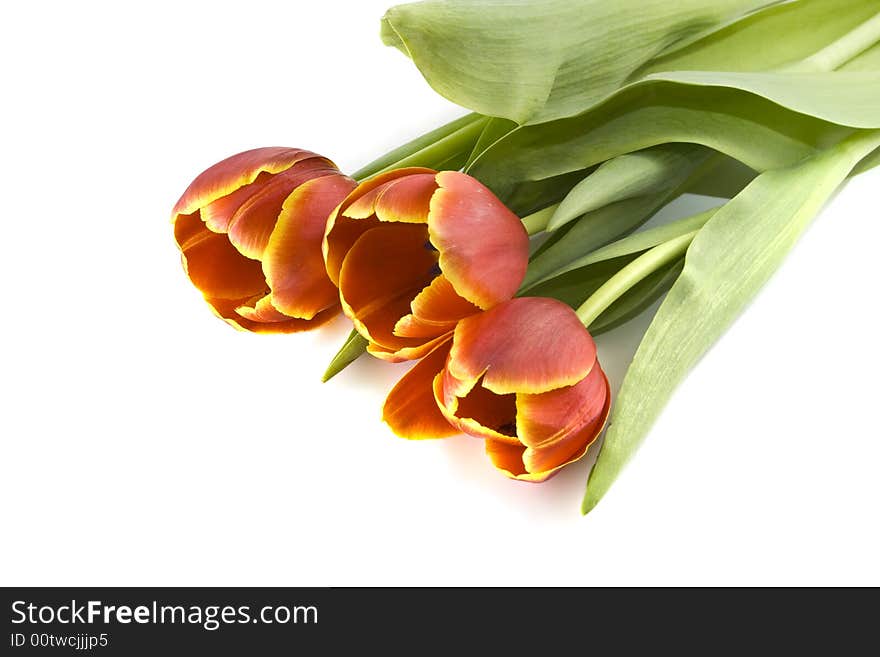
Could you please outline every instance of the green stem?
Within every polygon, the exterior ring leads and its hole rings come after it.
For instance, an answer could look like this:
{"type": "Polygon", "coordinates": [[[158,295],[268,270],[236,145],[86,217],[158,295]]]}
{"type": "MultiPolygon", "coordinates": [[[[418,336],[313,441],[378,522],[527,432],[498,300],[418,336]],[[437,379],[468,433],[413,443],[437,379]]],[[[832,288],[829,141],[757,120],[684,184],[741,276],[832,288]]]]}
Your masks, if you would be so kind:
{"type": "Polygon", "coordinates": [[[699,231],[695,230],[682,236],[660,244],[641,255],[614,275],[589,297],[576,311],[580,320],[587,328],[613,303],[635,285],[654,272],[673,262],[685,254],[689,246],[699,231]]]}
{"type": "Polygon", "coordinates": [[[527,231],[530,236],[545,231],[550,220],[560,204],[556,203],[543,209],[526,216],[522,218],[522,222],[527,231]]]}
{"type": "Polygon", "coordinates": [[[870,19],[861,24],[842,37],[807,58],[782,69],[787,72],[830,72],[836,70],[862,53],[880,40],[880,12],[870,19]]]}
{"type": "Polygon", "coordinates": [[[354,173],[352,177],[360,181],[370,177],[404,159],[447,137],[463,128],[475,123],[482,125],[487,118],[475,113],[471,113],[424,134],[392,150],[364,166],[354,173]]]}
{"type": "Polygon", "coordinates": [[[376,170],[374,166],[369,166],[356,172],[353,177],[359,181],[391,170],[413,166],[436,167],[457,155],[464,155],[469,153],[482,131],[489,118],[477,115],[476,119],[465,124],[455,130],[415,151],[376,170]]]}

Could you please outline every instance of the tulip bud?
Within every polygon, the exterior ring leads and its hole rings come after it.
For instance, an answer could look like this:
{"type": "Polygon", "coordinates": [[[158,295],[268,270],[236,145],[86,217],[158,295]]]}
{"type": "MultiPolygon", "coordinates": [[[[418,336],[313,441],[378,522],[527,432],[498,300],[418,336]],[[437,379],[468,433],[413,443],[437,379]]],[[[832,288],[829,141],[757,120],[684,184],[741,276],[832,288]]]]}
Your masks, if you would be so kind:
{"type": "Polygon", "coordinates": [[[382,414],[396,434],[409,438],[440,438],[457,431],[485,439],[486,451],[494,465],[510,478],[533,482],[543,482],[566,465],[580,459],[602,431],[607,420],[611,401],[609,384],[597,360],[596,345],[571,308],[554,299],[533,297],[512,299],[482,313],[464,319],[456,326],[452,340],[434,350],[401,379],[387,398],[382,414]]]}
{"type": "Polygon", "coordinates": [[[368,349],[374,355],[392,361],[420,358],[443,342],[460,320],[513,297],[522,282],[528,262],[528,236],[520,220],[477,180],[462,173],[410,167],[381,174],[359,185],[341,204],[328,220],[323,249],[328,276],[338,285],[343,310],[369,344],[368,349]]]}
{"type": "Polygon", "coordinates": [[[321,245],[329,214],[357,184],[343,175],[330,160],[305,150],[276,147],[256,149],[237,154],[210,167],[193,181],[175,206],[172,215],[175,237],[186,273],[218,316],[237,328],[257,332],[292,332],[311,329],[331,319],[339,310],[338,292],[325,273],[321,245]]]}
{"type": "Polygon", "coordinates": [[[460,323],[455,332],[452,347],[443,373],[434,380],[434,396],[447,420],[463,432],[486,439],[486,450],[494,465],[512,478],[535,482],[544,481],[564,466],[581,458],[603,429],[610,409],[609,384],[599,364],[594,341],[570,307],[554,299],[533,297],[515,299],[460,323]]]}

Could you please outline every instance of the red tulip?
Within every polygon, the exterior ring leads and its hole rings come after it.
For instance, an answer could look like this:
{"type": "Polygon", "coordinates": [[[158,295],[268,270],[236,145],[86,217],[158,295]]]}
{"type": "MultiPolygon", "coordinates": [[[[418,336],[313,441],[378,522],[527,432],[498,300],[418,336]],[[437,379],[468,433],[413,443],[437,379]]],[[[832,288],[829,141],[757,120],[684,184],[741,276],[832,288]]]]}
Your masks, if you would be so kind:
{"type": "Polygon", "coordinates": [[[237,154],[210,167],[193,181],[175,206],[172,215],[175,236],[186,272],[218,316],[239,329],[260,332],[291,332],[311,329],[331,319],[339,311],[338,292],[324,270],[321,245],[328,215],[357,184],[341,173],[330,160],[301,149],[275,147],[256,149],[237,154]]]}
{"type": "Polygon", "coordinates": [[[343,311],[351,318],[358,331],[369,340],[369,352],[387,360],[395,361],[421,358],[445,340],[459,320],[511,298],[522,282],[528,261],[528,236],[520,220],[479,182],[463,173],[409,167],[382,174],[359,185],[342,203],[329,219],[323,248],[328,275],[339,288],[343,311]]]}
{"type": "Polygon", "coordinates": [[[598,362],[594,342],[573,311],[563,303],[549,298],[517,298],[463,320],[455,327],[453,340],[444,342],[410,371],[389,394],[382,414],[395,433],[408,438],[444,437],[458,431],[486,440],[486,451],[495,466],[511,478],[534,482],[544,481],[564,466],[581,458],[603,429],[611,406],[609,384],[598,362]]]}

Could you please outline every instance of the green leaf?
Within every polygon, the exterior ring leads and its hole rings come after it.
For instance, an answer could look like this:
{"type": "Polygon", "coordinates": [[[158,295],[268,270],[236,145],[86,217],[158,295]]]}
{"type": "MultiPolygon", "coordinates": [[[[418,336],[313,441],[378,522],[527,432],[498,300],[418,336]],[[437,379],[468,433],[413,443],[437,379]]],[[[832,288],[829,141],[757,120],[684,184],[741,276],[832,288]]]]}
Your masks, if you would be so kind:
{"type": "Polygon", "coordinates": [[[748,12],[774,3],[770,0],[616,0],[612,3],[602,0],[432,0],[392,7],[381,21],[382,40],[410,57],[435,91],[458,104],[483,114],[505,118],[520,124],[542,122],[576,114],[603,100],[652,58],[709,33],[748,12]]]}
{"type": "MultiPolygon", "coordinates": [[[[653,73],[668,71],[757,71],[774,69],[809,57],[829,44],[841,38],[880,11],[880,0],[799,0],[766,8],[745,18],[671,54],[655,58],[631,77],[631,82],[653,73]]],[[[864,70],[879,70],[875,67],[864,70]]]]}
{"type": "MultiPolygon", "coordinates": [[[[708,67],[741,70],[758,69],[771,64],[789,72],[805,72],[830,71],[842,65],[845,70],[880,71],[880,47],[867,47],[880,36],[880,7],[880,0],[847,0],[832,7],[825,1],[807,0],[768,9],[717,32],[655,65],[653,70],[663,71],[663,67],[696,70],[708,67]],[[790,38],[772,38],[772,48],[756,48],[754,43],[766,41],[772,35],[788,32],[793,25],[797,27],[818,21],[817,30],[796,29],[790,38]]],[[[571,191],[548,224],[548,230],[553,230],[583,213],[609,203],[656,190],[669,178],[676,178],[678,166],[690,167],[695,154],[706,149],[690,144],[665,144],[608,160],[594,173],[571,191]]],[[[695,191],[728,198],[739,192],[756,174],[747,167],[734,167],[729,159],[716,165],[725,170],[701,180],[695,191]]],[[[704,73],[695,75],[718,77],[724,83],[726,74],[704,73]]],[[[635,77],[642,77],[652,72],[650,66],[635,77]]]]}
{"type": "MultiPolygon", "coordinates": [[[[595,336],[613,329],[636,317],[649,307],[671,287],[681,270],[683,259],[657,270],[632,287],[598,316],[588,329],[595,336]]],[[[637,253],[598,262],[586,267],[571,271],[548,280],[538,285],[530,292],[529,296],[551,297],[560,300],[575,309],[624,267],[637,258],[637,253]]]]}
{"type": "Polygon", "coordinates": [[[652,74],[639,84],[649,84],[653,81],[669,82],[708,87],[720,87],[739,90],[762,97],[792,111],[840,125],[858,128],[871,129],[880,126],[880,71],[782,72],[729,72],[707,71],[679,71],[652,74]]]}
{"type": "MultiPolygon", "coordinates": [[[[486,124],[490,121],[489,117],[477,116],[472,120],[465,122],[453,131],[448,131],[449,125],[427,134],[440,137],[417,150],[413,150],[417,144],[427,141],[427,135],[391,152],[395,154],[412,151],[407,155],[381,168],[376,168],[377,164],[373,163],[357,172],[355,177],[361,180],[394,169],[409,167],[424,167],[439,169],[446,164],[457,170],[461,168],[466,162],[486,124]]],[[[390,156],[383,156],[376,163],[382,163],[390,159],[390,156]]]]}
{"type": "Polygon", "coordinates": [[[731,157],[718,154],[715,158],[712,169],[709,174],[696,179],[690,184],[688,189],[690,193],[729,199],[736,195],[744,188],[757,176],[757,172],[731,157]]]}
{"type": "MultiPolygon", "coordinates": [[[[677,152],[685,161],[667,158],[668,153],[659,148],[659,158],[648,157],[631,161],[634,170],[645,175],[647,179],[646,188],[657,188],[661,191],[613,202],[588,212],[575,222],[562,225],[565,235],[558,235],[558,231],[533,255],[521,288],[525,290],[538,283],[560,274],[601,260],[606,250],[629,248],[629,244],[646,244],[645,249],[665,241],[677,228],[679,224],[688,225],[688,219],[638,234],[599,250],[597,258],[593,251],[636,229],[669,202],[699,183],[706,177],[714,177],[717,166],[723,159],[700,147],[691,147],[677,152]],[[659,162],[657,182],[651,180],[649,167],[659,162]]],[[[624,167],[613,167],[614,175],[606,174],[604,178],[605,186],[595,185],[594,194],[604,202],[612,200],[611,189],[623,194],[638,187],[638,181],[628,182],[629,171],[624,167]]],[[[708,218],[700,215],[692,221],[703,222],[708,218]]],[[[604,170],[601,166],[586,182],[604,170]]],[[[563,202],[563,204],[578,190],[577,186],[563,202]]],[[[616,159],[622,162],[630,161],[627,156],[616,159]]],[[[746,181],[741,181],[740,189],[745,186],[746,181]]],[[[641,155],[648,155],[650,151],[643,151],[641,155]]],[[[589,197],[584,197],[585,203],[589,203],[589,197]]]]}
{"type": "Polygon", "coordinates": [[[520,290],[531,294],[535,293],[531,288],[535,285],[550,278],[566,265],[582,255],[611,242],[637,228],[645,222],[669,200],[669,192],[664,192],[659,194],[646,195],[613,203],[588,213],[576,222],[572,222],[570,229],[559,239],[537,252],[530,263],[520,290]]]}
{"type": "Polygon", "coordinates": [[[503,199],[504,203],[515,213],[522,217],[561,201],[570,191],[577,184],[587,175],[589,171],[577,169],[573,171],[535,181],[522,181],[512,186],[503,199]]]}
{"type": "Polygon", "coordinates": [[[654,272],[632,287],[603,312],[589,327],[590,333],[596,336],[614,329],[633,319],[646,310],[671,288],[682,270],[685,261],[682,259],[654,272]]]}
{"type": "Polygon", "coordinates": [[[689,177],[696,167],[710,157],[711,153],[708,149],[688,144],[663,144],[652,148],[622,155],[605,162],[570,191],[557,208],[547,227],[548,230],[554,230],[584,214],[615,202],[670,189],[689,177]]]}
{"type": "Polygon", "coordinates": [[[647,230],[638,232],[600,248],[572,261],[560,269],[556,271],[554,275],[561,275],[573,270],[589,266],[599,262],[639,253],[697,230],[704,226],[719,209],[715,208],[647,230]]]}
{"type": "Polygon", "coordinates": [[[322,382],[328,381],[352,363],[366,351],[368,341],[360,335],[357,331],[353,329],[342,346],[332,360],[322,378],[322,382]]]}
{"type": "Polygon", "coordinates": [[[528,292],[528,296],[552,297],[559,300],[574,308],[579,307],[584,300],[590,296],[623,267],[633,260],[635,256],[625,256],[617,259],[600,262],[591,267],[579,269],[553,278],[541,283],[528,292]]]}
{"type": "MultiPolygon", "coordinates": [[[[791,164],[808,155],[802,148],[820,148],[843,137],[823,124],[804,124],[804,117],[792,117],[792,133],[786,132],[784,106],[799,114],[827,119],[827,123],[867,128],[878,127],[878,82],[880,74],[880,49],[874,44],[880,37],[880,0],[802,0],[757,12],[673,54],[661,57],[634,74],[629,85],[601,106],[568,121],[555,122],[553,127],[538,126],[513,131],[485,154],[485,161],[475,160],[470,168],[503,198],[511,186],[574,170],[581,166],[591,166],[616,155],[664,142],[659,133],[669,132],[668,140],[705,144],[738,158],[751,168],[760,170],[791,164]],[[655,89],[637,91],[652,82],[720,86],[766,98],[764,105],[735,100],[734,117],[722,116],[730,95],[704,97],[709,103],[704,112],[694,106],[678,106],[676,93],[672,91],[671,108],[663,113],[665,86],[656,87],[658,98],[649,97],[655,89]],[[637,102],[632,120],[650,122],[661,112],[660,125],[633,135],[621,134],[616,142],[595,145],[602,154],[590,152],[590,143],[571,143],[567,153],[558,140],[561,134],[578,135],[598,127],[627,132],[633,123],[623,118],[629,100],[637,102]],[[720,131],[736,130],[736,140],[713,140],[711,123],[717,120],[720,131]],[[762,146],[774,151],[779,146],[786,148],[779,162],[769,163],[762,158],[762,146]],[[511,161],[507,156],[518,147],[524,147],[523,161],[511,161]],[[696,125],[684,127],[678,121],[691,122],[696,118],[696,125]],[[547,142],[548,151],[541,151],[542,140],[547,142]],[[843,75],[832,72],[840,66],[843,75]],[[505,164],[500,170],[493,162],[505,164]],[[761,144],[765,136],[771,141],[761,144]]],[[[600,129],[595,136],[601,143],[604,131],[600,129]]]]}
{"type": "Polygon", "coordinates": [[[351,176],[358,180],[364,180],[412,155],[457,132],[461,129],[484,120],[486,118],[472,113],[455,120],[412,140],[376,159],[364,166],[351,176]]]}
{"type": "Polygon", "coordinates": [[[840,71],[875,71],[880,70],[880,45],[875,45],[841,67],[840,71]]]}
{"type": "Polygon", "coordinates": [[[690,369],[722,334],[775,271],[799,236],[822,206],[858,163],[880,145],[880,131],[862,131],[836,146],[790,168],[766,172],[755,179],[746,189],[720,209],[700,231],[687,252],[684,269],[661,305],[635,355],[614,404],[609,428],[588,482],[582,510],[585,514],[594,508],[640,445],[676,387],[690,369]]]}
{"type": "MultiPolygon", "coordinates": [[[[704,145],[730,156],[758,171],[787,166],[812,155],[823,147],[844,137],[851,129],[785,108],[772,101],[739,89],[714,86],[697,86],[653,79],[629,88],[594,110],[576,117],[518,129],[484,153],[469,170],[503,198],[508,191],[524,181],[535,181],[596,165],[617,156],[668,142],[686,142],[704,145]]],[[[826,103],[819,98],[830,88],[836,88],[840,106],[846,105],[845,99],[853,99],[864,112],[858,111],[866,124],[870,114],[880,127],[880,77],[872,86],[860,87],[852,76],[878,77],[873,73],[845,75],[850,84],[825,86],[814,74],[788,75],[803,82],[803,94],[793,99],[800,110],[808,111],[826,103]]],[[[839,110],[841,120],[854,112],[839,110]]],[[[828,78],[842,73],[820,74],[828,78]]]]}
{"type": "Polygon", "coordinates": [[[517,127],[515,123],[506,119],[494,117],[489,120],[485,125],[481,134],[474,146],[464,166],[466,168],[486,150],[517,127]]]}

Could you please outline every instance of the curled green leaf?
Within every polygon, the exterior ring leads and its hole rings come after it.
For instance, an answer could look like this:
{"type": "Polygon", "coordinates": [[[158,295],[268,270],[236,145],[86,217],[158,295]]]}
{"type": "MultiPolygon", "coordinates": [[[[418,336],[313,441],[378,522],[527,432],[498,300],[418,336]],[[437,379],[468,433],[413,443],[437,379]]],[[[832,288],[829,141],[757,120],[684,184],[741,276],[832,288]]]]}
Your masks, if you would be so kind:
{"type": "Polygon", "coordinates": [[[655,56],[681,47],[724,26],[752,10],[774,4],[774,0],[676,0],[618,0],[609,3],[603,0],[433,0],[391,7],[381,22],[382,41],[409,56],[429,83],[440,94],[458,104],[483,114],[505,118],[520,124],[537,123],[577,114],[600,102],[655,56]]]}
{"type": "Polygon", "coordinates": [[[596,463],[590,474],[582,509],[585,514],[595,507],[638,448],[674,390],[690,369],[722,334],[778,267],[799,236],[822,206],[860,161],[880,146],[880,131],[862,131],[838,145],[792,167],[767,172],[757,177],[746,189],[720,209],[700,231],[687,252],[684,269],[664,300],[646,333],[628,370],[613,408],[610,424],[596,463]]]}

